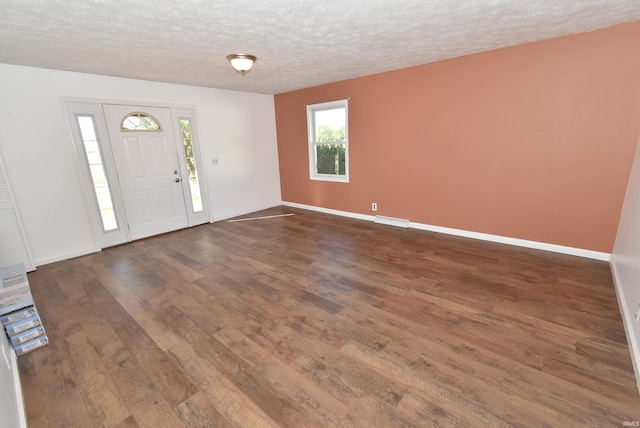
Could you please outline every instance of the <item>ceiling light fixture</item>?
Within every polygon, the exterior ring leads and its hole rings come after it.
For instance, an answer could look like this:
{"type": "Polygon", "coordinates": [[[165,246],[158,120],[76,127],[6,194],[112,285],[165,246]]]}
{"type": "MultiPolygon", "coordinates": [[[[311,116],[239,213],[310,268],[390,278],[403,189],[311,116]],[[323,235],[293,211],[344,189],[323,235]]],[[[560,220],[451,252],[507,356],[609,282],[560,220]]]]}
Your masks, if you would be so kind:
{"type": "Polygon", "coordinates": [[[251,70],[257,58],[255,56],[247,54],[231,54],[226,57],[234,69],[239,72],[243,76],[251,70]]]}

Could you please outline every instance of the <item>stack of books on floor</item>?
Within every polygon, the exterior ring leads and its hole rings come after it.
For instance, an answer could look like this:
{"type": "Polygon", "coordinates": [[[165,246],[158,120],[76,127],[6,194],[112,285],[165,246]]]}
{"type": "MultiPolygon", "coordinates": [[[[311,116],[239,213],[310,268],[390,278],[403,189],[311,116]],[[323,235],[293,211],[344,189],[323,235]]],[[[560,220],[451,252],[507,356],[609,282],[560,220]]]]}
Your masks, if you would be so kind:
{"type": "Polygon", "coordinates": [[[17,356],[20,356],[49,344],[49,342],[33,299],[25,268],[23,264],[0,268],[0,320],[17,356]]]}

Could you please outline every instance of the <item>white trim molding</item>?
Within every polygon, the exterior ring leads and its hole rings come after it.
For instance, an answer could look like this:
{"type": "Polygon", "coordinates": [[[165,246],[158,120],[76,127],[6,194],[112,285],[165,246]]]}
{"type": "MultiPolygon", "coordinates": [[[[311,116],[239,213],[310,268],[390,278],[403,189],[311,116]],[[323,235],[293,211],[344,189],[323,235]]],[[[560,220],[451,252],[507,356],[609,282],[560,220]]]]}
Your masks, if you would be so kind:
{"type": "Polygon", "coordinates": [[[69,253],[56,255],[49,257],[38,259],[35,260],[35,265],[40,266],[49,264],[61,261],[69,260],[75,258],[97,253],[103,251],[99,248],[86,248],[86,249],[75,251],[69,253]]]}
{"type": "Polygon", "coordinates": [[[618,263],[619,265],[619,256],[611,255],[610,265],[617,298],[621,314],[630,355],[635,375],[637,387],[640,393],[640,345],[636,338],[635,329],[636,323],[634,319],[634,314],[631,313],[630,307],[627,303],[623,286],[623,282],[619,272],[618,263]]]}
{"type": "Polygon", "coordinates": [[[327,214],[331,214],[346,217],[363,220],[371,221],[375,221],[375,216],[355,213],[337,210],[314,206],[296,203],[283,201],[282,205],[291,207],[296,208],[319,212],[327,214]]]}
{"type": "Polygon", "coordinates": [[[412,222],[409,227],[429,231],[453,235],[475,239],[505,244],[528,248],[541,250],[586,258],[604,261],[609,261],[611,256],[610,253],[600,252],[572,247],[521,239],[483,233],[463,230],[417,223],[412,222]]]}
{"type": "Polygon", "coordinates": [[[349,99],[340,100],[310,105],[306,105],[307,113],[308,143],[309,157],[309,171],[311,180],[327,181],[345,183],[349,183],[349,172],[350,174],[349,160],[348,105],[349,99]],[[338,141],[322,143],[317,141],[316,128],[316,113],[331,110],[339,110],[344,109],[345,132],[344,141],[338,141]],[[317,170],[317,146],[327,144],[325,143],[343,145],[345,150],[345,175],[320,173],[317,170]]]}
{"type": "MultiPolygon", "coordinates": [[[[501,236],[464,230],[412,222],[409,222],[409,228],[434,232],[505,244],[534,249],[605,261],[610,261],[611,254],[607,253],[553,244],[501,236]]],[[[282,205],[319,212],[364,220],[375,221],[376,217],[374,216],[348,212],[290,202],[283,201],[282,205]]]]}

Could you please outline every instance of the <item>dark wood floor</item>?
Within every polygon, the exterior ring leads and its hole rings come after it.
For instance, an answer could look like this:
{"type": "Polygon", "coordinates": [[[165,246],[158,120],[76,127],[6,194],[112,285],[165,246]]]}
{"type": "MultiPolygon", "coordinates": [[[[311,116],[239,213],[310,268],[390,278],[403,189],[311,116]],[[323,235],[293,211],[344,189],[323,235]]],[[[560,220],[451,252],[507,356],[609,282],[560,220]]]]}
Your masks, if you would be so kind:
{"type": "Polygon", "coordinates": [[[81,258],[40,267],[28,277],[51,344],[19,359],[29,427],[201,427],[338,426],[342,427],[447,426],[477,427],[528,426],[621,426],[640,419],[640,402],[608,263],[518,248],[280,207],[258,213],[264,215],[293,212],[294,216],[234,223],[221,222],[146,239],[81,258]]]}

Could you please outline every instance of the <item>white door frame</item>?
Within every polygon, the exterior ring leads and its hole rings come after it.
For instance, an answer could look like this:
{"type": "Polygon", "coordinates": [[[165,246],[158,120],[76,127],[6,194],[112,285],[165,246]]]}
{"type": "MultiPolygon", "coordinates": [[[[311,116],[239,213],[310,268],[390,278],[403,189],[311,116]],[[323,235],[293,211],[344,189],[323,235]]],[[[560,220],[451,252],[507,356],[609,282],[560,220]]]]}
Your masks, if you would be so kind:
{"type": "MultiPolygon", "coordinates": [[[[86,214],[92,227],[92,235],[95,251],[120,243],[131,242],[131,237],[128,230],[125,211],[106,125],[106,121],[102,109],[102,105],[107,104],[169,108],[171,112],[171,118],[174,130],[174,137],[177,149],[181,145],[180,130],[177,123],[180,118],[188,118],[190,122],[193,142],[194,156],[198,173],[203,210],[196,213],[186,199],[190,196],[190,192],[188,180],[182,180],[189,227],[210,222],[208,207],[208,193],[206,187],[206,172],[202,162],[197,123],[197,112],[195,107],[160,105],[153,103],[139,103],[128,101],[121,101],[69,98],[61,98],[61,103],[65,114],[72,150],[75,158],[86,214]],[[94,119],[107,175],[110,185],[114,206],[119,223],[118,231],[110,232],[104,232],[84,148],[77,123],[76,115],[91,115],[94,119]]],[[[179,160],[183,166],[180,170],[186,170],[186,157],[183,150],[178,150],[179,160]]]]}
{"type": "Polygon", "coordinates": [[[130,238],[135,240],[188,227],[188,222],[183,183],[186,175],[186,164],[182,167],[178,154],[170,108],[104,104],[103,109],[111,143],[111,151],[115,162],[129,230],[130,238]],[[125,130],[122,124],[124,119],[132,114],[136,115],[141,113],[150,115],[150,119],[155,121],[160,129],[152,130],[125,130]]]}
{"type": "Polygon", "coordinates": [[[92,227],[93,237],[96,250],[126,242],[131,241],[124,213],[124,206],[118,182],[117,174],[113,157],[111,153],[111,147],[101,104],[93,102],[77,102],[67,101],[65,105],[69,130],[71,135],[72,148],[75,156],[77,169],[89,220],[92,227]],[[93,182],[77,120],[77,116],[91,116],[94,121],[96,136],[99,142],[102,160],[110,187],[111,195],[118,223],[118,229],[111,231],[104,231],[100,211],[93,187],[93,182]]]}
{"type": "Polygon", "coordinates": [[[185,198],[185,204],[187,211],[188,222],[190,227],[210,222],[208,207],[208,200],[206,186],[206,177],[204,173],[205,169],[202,162],[200,145],[199,144],[197,116],[195,109],[171,107],[172,120],[174,125],[175,139],[177,145],[181,146],[182,137],[180,128],[178,124],[180,119],[188,119],[191,127],[193,158],[195,159],[202,202],[202,211],[195,212],[193,206],[189,181],[188,172],[186,168],[187,164],[186,154],[182,146],[178,148],[178,155],[181,165],[181,170],[185,171],[184,177],[182,181],[183,191],[185,198]]]}

